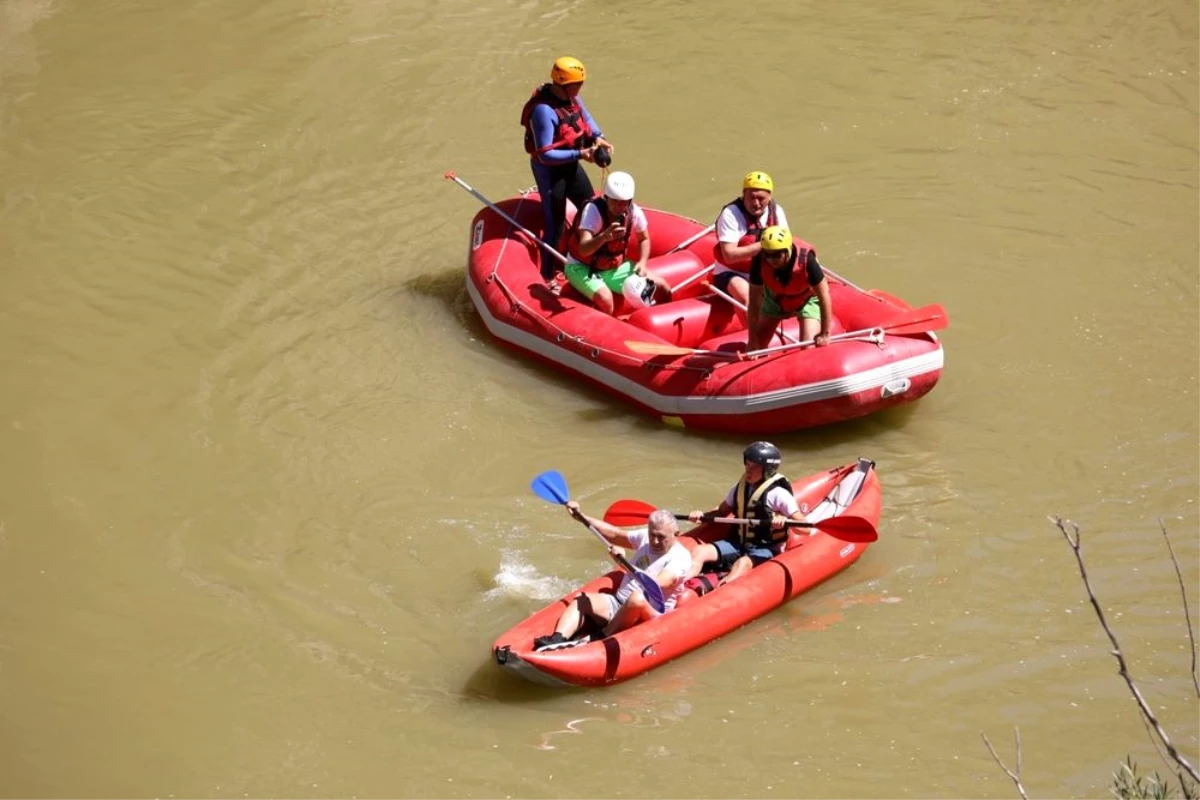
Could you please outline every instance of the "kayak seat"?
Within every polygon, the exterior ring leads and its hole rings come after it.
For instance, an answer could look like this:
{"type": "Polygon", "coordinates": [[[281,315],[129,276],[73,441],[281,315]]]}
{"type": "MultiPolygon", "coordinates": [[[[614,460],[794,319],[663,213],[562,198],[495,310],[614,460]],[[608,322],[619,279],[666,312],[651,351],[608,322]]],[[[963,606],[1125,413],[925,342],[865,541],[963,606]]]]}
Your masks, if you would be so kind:
{"type": "Polygon", "coordinates": [[[731,306],[719,298],[707,297],[703,298],[690,298],[663,303],[637,310],[626,319],[630,324],[656,335],[671,344],[683,347],[692,347],[714,336],[742,330],[742,325],[731,306]]]}
{"type": "MultiPolygon", "coordinates": [[[[842,477],[830,490],[824,499],[805,515],[806,522],[818,522],[841,514],[849,508],[863,488],[867,476],[876,464],[869,459],[859,458],[857,464],[842,477]]],[[[809,537],[809,529],[792,529],[784,546],[785,551],[802,545],[809,537]]]]}

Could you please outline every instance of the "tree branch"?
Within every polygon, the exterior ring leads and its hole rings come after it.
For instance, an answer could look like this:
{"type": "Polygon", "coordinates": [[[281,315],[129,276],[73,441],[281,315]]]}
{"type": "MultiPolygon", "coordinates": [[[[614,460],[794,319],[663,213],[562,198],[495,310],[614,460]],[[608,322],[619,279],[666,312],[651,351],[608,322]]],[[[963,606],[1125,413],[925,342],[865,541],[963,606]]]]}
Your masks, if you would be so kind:
{"type": "Polygon", "coordinates": [[[1028,797],[1020,779],[1022,751],[1019,733],[1019,728],[1014,727],[1016,756],[1016,771],[1015,773],[1006,766],[1000,758],[985,734],[981,734],[983,740],[996,763],[1001,767],[1014,783],[1023,800],[1028,800],[1028,797]]]}
{"type": "Polygon", "coordinates": [[[1075,524],[1064,520],[1060,517],[1049,517],[1061,532],[1074,553],[1089,600],[1097,617],[1113,648],[1111,652],[1118,662],[1119,672],[1134,697],[1143,716],[1153,729],[1172,760],[1190,776],[1193,781],[1200,783],[1200,776],[1195,767],[1180,755],[1159,723],[1152,710],[1129,673],[1126,661],[1118,641],[1108,623],[1101,607],[1091,587],[1081,550],[1081,540],[1079,527],[1075,524]]]}
{"type": "Polygon", "coordinates": [[[1196,644],[1191,621],[1189,607],[1186,594],[1184,579],[1168,535],[1165,525],[1160,518],[1159,523],[1167,545],[1169,553],[1177,575],[1177,579],[1180,589],[1187,628],[1189,636],[1191,659],[1191,674],[1196,694],[1200,698],[1200,679],[1197,672],[1197,655],[1196,644]]]}

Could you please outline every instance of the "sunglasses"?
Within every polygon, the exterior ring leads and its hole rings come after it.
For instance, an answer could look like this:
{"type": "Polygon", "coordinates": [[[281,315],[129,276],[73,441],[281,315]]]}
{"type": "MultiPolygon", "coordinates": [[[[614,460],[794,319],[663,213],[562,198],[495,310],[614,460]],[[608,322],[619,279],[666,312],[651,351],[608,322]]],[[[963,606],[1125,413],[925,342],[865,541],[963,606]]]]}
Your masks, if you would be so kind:
{"type": "Polygon", "coordinates": [[[763,251],[763,255],[767,260],[776,261],[785,260],[789,253],[787,250],[775,250],[773,251],[763,251]]]}

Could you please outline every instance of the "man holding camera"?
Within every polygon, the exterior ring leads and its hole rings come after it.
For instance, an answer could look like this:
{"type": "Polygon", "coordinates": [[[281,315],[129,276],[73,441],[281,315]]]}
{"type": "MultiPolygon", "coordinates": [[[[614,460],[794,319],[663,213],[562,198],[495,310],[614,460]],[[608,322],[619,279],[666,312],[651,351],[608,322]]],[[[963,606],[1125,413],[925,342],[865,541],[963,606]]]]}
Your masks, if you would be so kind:
{"type": "Polygon", "coordinates": [[[645,266],[651,250],[646,215],[634,201],[635,185],[632,176],[625,172],[617,171],[609,174],[604,184],[603,195],[588,202],[577,216],[571,232],[569,247],[570,258],[564,271],[571,286],[594,303],[597,309],[611,315],[615,309],[614,293],[621,292],[629,305],[636,309],[651,304],[656,288],[669,298],[670,288],[666,281],[645,266]],[[637,253],[636,260],[626,259],[631,240],[636,242],[637,253]]]}

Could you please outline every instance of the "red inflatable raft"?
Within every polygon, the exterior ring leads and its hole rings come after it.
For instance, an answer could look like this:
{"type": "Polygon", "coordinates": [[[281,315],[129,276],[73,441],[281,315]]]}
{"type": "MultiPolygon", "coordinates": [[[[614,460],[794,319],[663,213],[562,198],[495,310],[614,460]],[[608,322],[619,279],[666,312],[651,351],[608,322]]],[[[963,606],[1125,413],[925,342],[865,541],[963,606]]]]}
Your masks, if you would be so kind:
{"type": "MultiPolygon", "coordinates": [[[[470,234],[467,285],[472,301],[488,330],[501,342],[569,374],[578,376],[673,425],[750,434],[763,434],[799,429],[854,418],[915,400],[934,388],[943,368],[943,349],[933,332],[947,323],[939,305],[915,309],[886,293],[865,291],[827,271],[834,312],[834,342],[823,348],[778,342],[774,350],[747,360],[737,358],[747,342],[744,323],[728,300],[713,294],[703,279],[693,280],[666,302],[629,313],[618,295],[616,317],[602,313],[568,287],[558,298],[539,279],[535,241],[512,222],[536,234],[542,226],[538,195],[530,194],[483,208],[473,219],[470,234]]],[[[651,267],[675,287],[711,265],[716,235],[694,220],[645,207],[652,245],[651,267]]],[[[797,321],[787,319],[780,327],[783,332],[798,340],[797,321]]]]}
{"type": "MultiPolygon", "coordinates": [[[[860,557],[869,544],[847,542],[819,530],[801,529],[791,534],[785,550],[737,580],[699,597],[689,591],[682,602],[672,611],[606,638],[568,648],[534,651],[533,638],[552,632],[562,611],[580,592],[614,592],[623,575],[616,570],[583,586],[537,612],[500,636],[491,648],[496,663],[531,680],[556,685],[602,686],[629,679],[724,635],[805,592],[848,567],[860,557]]],[[[855,463],[792,482],[795,495],[809,521],[817,522],[841,515],[861,517],[877,527],[881,510],[881,490],[873,462],[861,459],[855,463]]],[[[726,536],[725,525],[707,524],[678,538],[687,547],[726,536]]]]}

